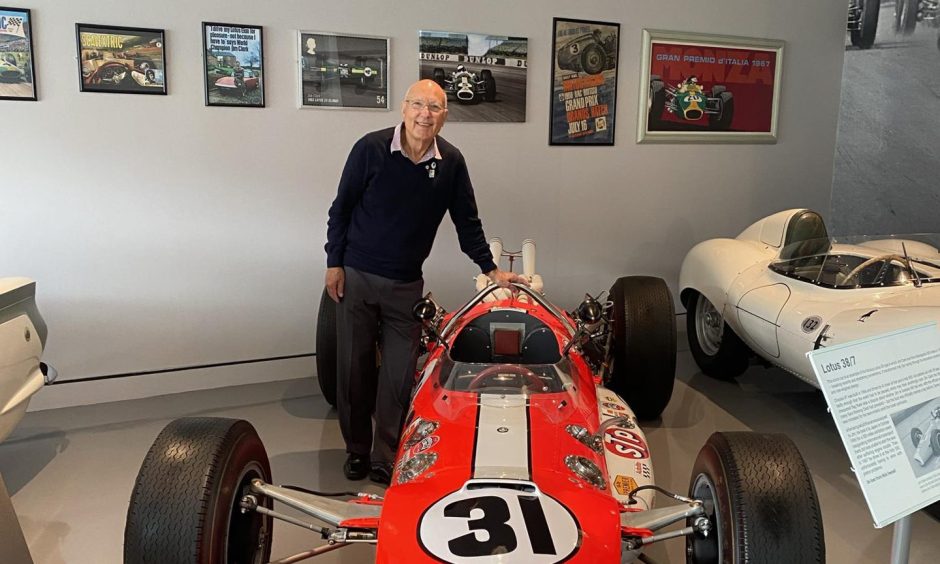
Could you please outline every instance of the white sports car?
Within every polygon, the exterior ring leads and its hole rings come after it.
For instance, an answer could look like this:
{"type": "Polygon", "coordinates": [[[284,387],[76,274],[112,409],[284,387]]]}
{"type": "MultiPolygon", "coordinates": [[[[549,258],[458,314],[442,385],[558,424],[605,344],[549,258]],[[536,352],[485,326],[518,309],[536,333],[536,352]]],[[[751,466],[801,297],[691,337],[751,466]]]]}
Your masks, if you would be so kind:
{"type": "Polygon", "coordinates": [[[778,212],[751,225],[734,239],[710,239],[695,246],[684,259],[680,275],[680,298],[687,310],[688,336],[692,355],[703,372],[713,377],[734,378],[746,370],[751,352],[819,387],[806,353],[811,350],[940,319],[940,253],[936,245],[937,236],[926,235],[830,238],[820,215],[804,208],[778,212]]]}
{"type": "Polygon", "coordinates": [[[56,377],[55,370],[40,361],[48,330],[35,304],[35,282],[26,278],[12,278],[0,278],[0,442],[6,438],[25,414],[31,396],[56,377]]]}

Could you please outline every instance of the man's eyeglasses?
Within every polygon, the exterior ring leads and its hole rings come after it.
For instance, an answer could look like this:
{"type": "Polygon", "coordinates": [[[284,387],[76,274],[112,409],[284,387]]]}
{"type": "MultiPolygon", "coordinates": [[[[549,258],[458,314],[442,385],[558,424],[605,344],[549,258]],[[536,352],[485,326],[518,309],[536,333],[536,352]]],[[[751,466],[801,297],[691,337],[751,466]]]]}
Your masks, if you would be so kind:
{"type": "Polygon", "coordinates": [[[446,108],[435,102],[427,102],[423,100],[414,100],[406,99],[407,104],[413,111],[418,112],[422,111],[426,107],[431,114],[439,114],[445,110],[446,108]]]}

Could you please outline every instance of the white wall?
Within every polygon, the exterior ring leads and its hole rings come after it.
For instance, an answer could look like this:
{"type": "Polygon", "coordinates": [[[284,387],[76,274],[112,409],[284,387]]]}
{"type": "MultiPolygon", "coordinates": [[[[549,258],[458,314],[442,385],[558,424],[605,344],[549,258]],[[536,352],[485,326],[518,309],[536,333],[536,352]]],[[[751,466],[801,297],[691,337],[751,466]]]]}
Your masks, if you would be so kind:
{"type": "MultiPolygon", "coordinates": [[[[674,285],[684,252],[701,239],[735,234],[756,218],[786,207],[809,206],[828,213],[846,12],[844,0],[753,1],[609,0],[579,4],[564,0],[437,2],[361,0],[346,3],[290,0],[261,3],[247,0],[134,2],[99,0],[30,0],[38,60],[39,103],[0,102],[0,121],[4,129],[0,194],[0,273],[37,278],[40,308],[51,330],[46,356],[64,379],[313,352],[316,311],[323,277],[326,214],[348,149],[362,133],[397,123],[398,112],[297,110],[295,47],[297,28],[391,36],[394,99],[416,78],[418,28],[528,36],[529,40],[528,110],[525,124],[449,124],[442,133],[467,155],[487,236],[501,236],[510,248],[527,236],[538,240],[540,271],[552,300],[572,307],[584,292],[606,289],[619,274],[654,274],[674,285]],[[635,145],[641,31],[643,27],[774,38],[786,41],[777,145],[635,145]],[[616,143],[613,147],[548,147],[547,140],[552,15],[622,23],[616,143]],[[169,96],[78,93],[74,22],[166,28],[169,96]],[[267,109],[204,108],[200,24],[203,20],[264,25],[267,109]]],[[[32,404],[36,408],[123,398],[267,378],[294,377],[313,373],[311,358],[240,371],[216,369],[47,388],[32,404]]],[[[446,218],[425,271],[426,285],[451,309],[469,294],[475,266],[459,253],[452,226],[446,218]]]]}

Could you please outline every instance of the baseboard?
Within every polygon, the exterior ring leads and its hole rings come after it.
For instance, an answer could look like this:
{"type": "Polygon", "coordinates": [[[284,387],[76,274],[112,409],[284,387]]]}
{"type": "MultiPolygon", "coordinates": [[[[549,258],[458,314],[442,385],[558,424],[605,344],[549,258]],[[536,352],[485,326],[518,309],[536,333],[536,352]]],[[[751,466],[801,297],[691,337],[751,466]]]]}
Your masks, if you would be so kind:
{"type": "Polygon", "coordinates": [[[248,384],[312,377],[315,373],[315,357],[305,357],[264,362],[152,374],[147,374],[95,381],[70,383],[63,381],[45,387],[32,398],[28,411],[35,411],[151,397],[170,394],[248,384]]]}

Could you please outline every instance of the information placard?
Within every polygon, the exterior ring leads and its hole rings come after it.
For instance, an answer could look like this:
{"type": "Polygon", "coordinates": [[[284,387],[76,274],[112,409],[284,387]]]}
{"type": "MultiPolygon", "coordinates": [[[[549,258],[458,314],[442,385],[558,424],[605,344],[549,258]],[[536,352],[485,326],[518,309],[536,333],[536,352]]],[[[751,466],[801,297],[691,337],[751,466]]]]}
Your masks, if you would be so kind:
{"type": "Polygon", "coordinates": [[[876,527],[882,527],[940,499],[940,360],[940,333],[935,322],[813,351],[808,354],[870,510],[876,527]]]}

